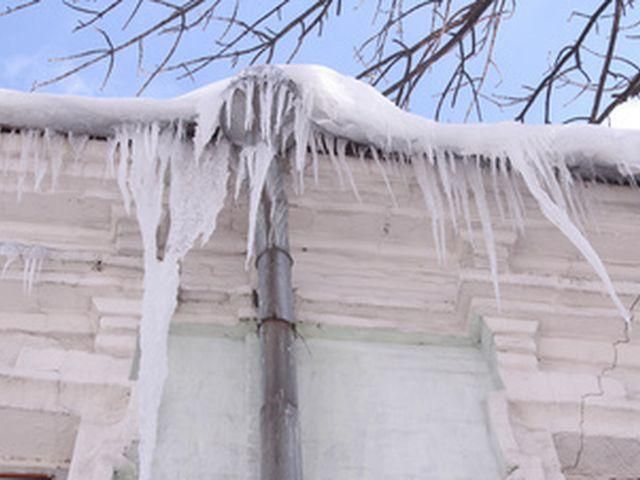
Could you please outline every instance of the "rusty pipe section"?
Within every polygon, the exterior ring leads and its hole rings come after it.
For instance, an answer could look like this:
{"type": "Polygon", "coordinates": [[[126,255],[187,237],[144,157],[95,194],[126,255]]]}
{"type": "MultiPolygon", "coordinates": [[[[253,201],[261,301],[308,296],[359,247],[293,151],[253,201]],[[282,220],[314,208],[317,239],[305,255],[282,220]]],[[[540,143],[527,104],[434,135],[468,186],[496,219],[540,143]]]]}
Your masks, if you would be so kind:
{"type": "Polygon", "coordinates": [[[258,273],[258,306],[261,353],[261,361],[263,369],[262,384],[262,405],[260,414],[261,428],[261,480],[302,480],[302,469],[296,368],[295,361],[295,339],[291,269],[293,262],[289,252],[288,229],[288,206],[283,183],[283,173],[276,157],[269,167],[257,221],[256,238],[256,266],[258,273]]]}

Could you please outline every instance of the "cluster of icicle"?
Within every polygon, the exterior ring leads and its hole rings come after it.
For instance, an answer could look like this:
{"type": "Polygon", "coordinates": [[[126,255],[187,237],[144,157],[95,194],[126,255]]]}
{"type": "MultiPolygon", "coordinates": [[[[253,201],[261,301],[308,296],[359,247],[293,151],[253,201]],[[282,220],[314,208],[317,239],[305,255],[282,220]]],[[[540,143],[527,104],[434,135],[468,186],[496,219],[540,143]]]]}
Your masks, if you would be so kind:
{"type": "Polygon", "coordinates": [[[630,318],[629,312],[620,300],[602,261],[585,236],[581,227],[581,218],[586,217],[584,203],[582,198],[583,186],[581,181],[573,177],[564,157],[550,147],[548,140],[542,132],[536,135],[529,131],[525,138],[514,138],[507,142],[501,151],[463,155],[426,148],[409,156],[426,204],[431,216],[435,241],[444,256],[444,229],[446,222],[451,222],[456,231],[460,222],[460,211],[468,229],[469,225],[469,214],[468,199],[473,198],[482,227],[498,306],[500,301],[495,243],[483,172],[489,173],[495,202],[501,217],[505,217],[505,209],[516,230],[523,231],[524,209],[518,184],[523,184],[536,201],[543,215],[569,239],[591,265],[602,281],[620,314],[628,322],[630,318]]]}
{"type": "MultiPolygon", "coordinates": [[[[16,185],[17,197],[20,201],[25,191],[30,190],[41,193],[45,188],[45,179],[49,174],[50,180],[48,189],[53,192],[57,187],[59,177],[63,164],[63,159],[67,145],[71,150],[78,161],[89,137],[84,136],[75,136],[71,133],[65,136],[47,129],[43,131],[27,129],[13,131],[3,134],[3,140],[0,144],[0,170],[6,178],[10,172],[16,176],[16,185]]],[[[51,249],[40,245],[31,245],[18,242],[0,242],[0,257],[4,257],[4,263],[0,272],[0,277],[6,276],[11,266],[18,260],[22,263],[23,288],[27,294],[31,292],[46,259],[51,256],[51,249]]]]}
{"type": "MultiPolygon", "coordinates": [[[[258,207],[269,166],[276,158],[289,158],[295,191],[302,194],[308,169],[317,183],[320,157],[326,154],[341,184],[350,186],[359,202],[358,184],[349,166],[347,151],[377,165],[395,204],[388,176],[391,171],[412,169],[432,221],[433,236],[438,254],[443,261],[447,250],[445,232],[449,223],[456,232],[466,227],[470,232],[473,204],[480,219],[498,302],[499,287],[495,244],[489,204],[494,202],[501,217],[511,220],[518,231],[524,229],[524,207],[519,185],[523,184],[537,202],[543,214],[581,251],[603,282],[623,318],[629,318],[600,259],[582,232],[577,218],[581,215],[580,189],[568,168],[567,157],[557,153],[544,130],[514,130],[497,148],[494,142],[468,152],[441,147],[431,124],[382,104],[381,118],[388,114],[396,124],[406,121],[406,134],[370,127],[377,139],[349,134],[357,130],[367,132],[369,118],[354,130],[347,123],[358,115],[354,111],[382,102],[357,82],[348,84],[355,89],[353,98],[373,99],[370,105],[353,105],[353,110],[332,111],[318,84],[332,85],[328,77],[314,83],[305,78],[307,71],[269,67],[249,70],[232,81],[222,95],[198,100],[195,137],[188,140],[183,122],[132,124],[119,127],[108,147],[108,170],[115,173],[127,212],[133,204],[144,246],[144,288],[140,337],[141,357],[138,383],[140,406],[140,480],[150,480],[157,431],[158,415],[167,369],[167,341],[170,321],[177,304],[180,262],[196,241],[206,242],[215,230],[216,219],[226,197],[230,170],[235,172],[235,198],[246,184],[249,197],[249,231],[247,239],[247,263],[252,259],[258,207]],[[158,242],[158,231],[167,230],[166,241],[158,242]],[[333,128],[342,114],[344,129],[333,128]]],[[[19,191],[27,173],[33,174],[38,188],[46,171],[44,159],[49,159],[54,185],[62,162],[63,136],[24,131],[20,158],[19,191]]],[[[76,156],[85,140],[67,137],[76,156]]],[[[5,246],[1,252],[13,259],[26,254],[5,246]]],[[[39,269],[41,259],[24,266],[29,273],[39,269]]]]}
{"type": "Polygon", "coordinates": [[[139,449],[140,480],[150,480],[154,449],[156,442],[158,416],[165,380],[168,372],[167,359],[167,344],[170,321],[177,305],[180,262],[198,239],[205,243],[215,230],[217,216],[224,202],[229,171],[229,144],[225,140],[206,146],[195,159],[192,143],[185,141],[185,131],[179,122],[161,130],[157,124],[122,127],[116,134],[112,151],[117,158],[117,179],[127,210],[134,204],[144,249],[144,287],[140,333],[140,345],[141,353],[138,385],[140,442],[139,449]],[[168,228],[166,243],[159,245],[157,234],[162,222],[167,222],[168,228]],[[165,178],[170,177],[168,212],[165,206],[165,178]]]}
{"type": "Polygon", "coordinates": [[[31,189],[36,192],[42,192],[45,188],[45,179],[48,174],[51,180],[48,188],[51,192],[56,190],[66,151],[70,150],[76,163],[80,161],[89,138],[85,135],[75,135],[71,132],[63,135],[49,129],[42,130],[28,129],[22,129],[3,134],[4,138],[0,146],[0,160],[3,174],[7,175],[11,166],[17,178],[17,195],[19,201],[26,190],[31,189]],[[18,152],[16,160],[12,158],[12,152],[6,150],[13,150],[18,152]],[[32,185],[26,184],[29,180],[33,181],[32,185]]]}
{"type": "MultiPolygon", "coordinates": [[[[250,189],[250,222],[247,260],[251,259],[256,211],[269,164],[276,155],[288,156],[294,173],[294,190],[303,192],[309,152],[314,180],[318,181],[319,153],[324,153],[331,162],[341,185],[348,183],[356,198],[360,202],[357,185],[347,160],[347,149],[374,162],[385,182],[392,201],[396,202],[388,177],[390,171],[410,165],[423,195],[425,205],[431,217],[433,236],[439,258],[444,261],[446,253],[445,226],[450,223],[457,234],[462,224],[471,232],[470,202],[474,202],[481,224],[497,301],[500,305],[499,279],[493,229],[484,177],[489,173],[495,203],[501,217],[510,220],[518,231],[524,230],[524,207],[519,185],[523,183],[538,204],[544,216],[571,241],[595,270],[622,317],[628,321],[630,317],[628,310],[621,302],[602,261],[583,233],[581,226],[585,210],[581,196],[583,183],[572,175],[568,163],[570,158],[553,143],[553,130],[541,128],[514,128],[509,134],[501,135],[502,143],[476,141],[460,138],[460,145],[476,144],[470,153],[440,147],[432,123],[400,111],[379,111],[380,117],[388,113],[395,120],[406,120],[406,139],[398,139],[398,132],[389,133],[389,126],[364,118],[359,129],[374,131],[369,144],[358,144],[340,135],[331,123],[315,120],[344,116],[351,120],[353,113],[343,107],[341,111],[327,111],[326,94],[319,98],[317,84],[307,80],[294,67],[262,67],[248,70],[233,85],[223,104],[228,105],[240,98],[244,100],[244,113],[239,120],[230,116],[231,108],[226,109],[227,121],[232,138],[240,136],[234,130],[234,122],[243,121],[241,132],[252,132],[249,146],[245,134],[240,152],[236,191],[248,173],[250,189]],[[293,83],[289,72],[300,81],[293,83]],[[320,101],[324,104],[320,110],[315,103],[320,101]]],[[[625,161],[617,165],[623,176],[633,172],[625,161]]],[[[354,89],[365,90],[364,99],[369,100],[368,86],[357,84],[354,89]]],[[[376,108],[388,108],[385,103],[372,96],[376,108]]],[[[355,87],[350,83],[342,83],[342,87],[355,87]]],[[[348,93],[357,98],[356,91],[348,93]]]]}

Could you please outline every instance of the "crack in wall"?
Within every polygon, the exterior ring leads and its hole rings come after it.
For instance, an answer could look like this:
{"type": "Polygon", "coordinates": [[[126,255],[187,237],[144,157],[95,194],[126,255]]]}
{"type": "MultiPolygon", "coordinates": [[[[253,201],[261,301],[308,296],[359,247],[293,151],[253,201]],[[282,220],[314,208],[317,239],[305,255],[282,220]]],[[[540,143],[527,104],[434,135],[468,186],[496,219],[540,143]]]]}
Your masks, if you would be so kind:
{"type": "Polygon", "coordinates": [[[602,368],[597,377],[597,386],[598,390],[595,392],[589,392],[581,395],[580,404],[580,413],[579,430],[578,449],[573,464],[562,469],[562,473],[576,471],[580,465],[584,454],[586,437],[585,433],[586,413],[587,400],[594,398],[603,397],[605,392],[602,383],[604,377],[612,372],[618,367],[619,361],[619,346],[631,343],[630,326],[634,319],[634,311],[640,301],[640,293],[634,300],[629,308],[630,318],[628,322],[624,320],[622,337],[616,340],[611,344],[613,352],[613,358],[611,363],[602,368]]]}

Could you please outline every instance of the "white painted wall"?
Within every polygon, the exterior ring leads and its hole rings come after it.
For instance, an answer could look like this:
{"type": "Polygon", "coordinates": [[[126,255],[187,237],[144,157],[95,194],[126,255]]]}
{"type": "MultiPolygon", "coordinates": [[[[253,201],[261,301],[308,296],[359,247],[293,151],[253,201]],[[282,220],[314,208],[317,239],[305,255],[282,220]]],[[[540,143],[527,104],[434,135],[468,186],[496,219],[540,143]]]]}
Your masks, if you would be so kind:
{"type": "Polygon", "coordinates": [[[170,371],[161,408],[158,438],[154,467],[154,480],[186,480],[245,479],[257,478],[258,453],[256,449],[257,439],[251,432],[257,425],[258,408],[256,374],[258,366],[256,361],[257,343],[250,338],[246,340],[228,339],[209,336],[194,336],[172,335],[170,342],[170,371]]]}
{"type": "MultiPolygon", "coordinates": [[[[380,479],[491,480],[501,478],[489,435],[484,400],[493,387],[488,367],[479,350],[473,347],[422,345],[309,338],[297,348],[304,475],[306,479],[328,480],[380,479]]],[[[259,456],[258,443],[259,381],[258,346],[254,333],[241,340],[175,335],[171,338],[171,368],[161,413],[161,425],[155,466],[157,480],[220,479],[257,479],[259,456]]]]}

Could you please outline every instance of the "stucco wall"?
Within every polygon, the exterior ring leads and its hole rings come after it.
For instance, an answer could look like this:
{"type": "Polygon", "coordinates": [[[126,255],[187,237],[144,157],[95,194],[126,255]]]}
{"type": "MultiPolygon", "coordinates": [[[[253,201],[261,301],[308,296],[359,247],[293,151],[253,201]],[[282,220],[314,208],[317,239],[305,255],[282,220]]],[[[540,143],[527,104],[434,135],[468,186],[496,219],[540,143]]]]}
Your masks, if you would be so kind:
{"type": "MultiPolygon", "coordinates": [[[[487,413],[484,404],[487,393],[495,387],[487,363],[477,347],[469,346],[416,345],[397,342],[379,342],[321,338],[308,338],[297,350],[304,478],[347,480],[358,478],[405,479],[409,478],[494,480],[502,478],[490,437],[487,413]]],[[[258,343],[254,332],[237,340],[201,333],[197,335],[176,333],[171,338],[171,368],[161,412],[161,423],[154,478],[161,480],[190,479],[257,479],[259,462],[259,360],[258,343]]]]}

